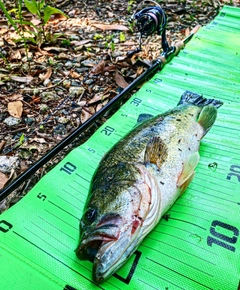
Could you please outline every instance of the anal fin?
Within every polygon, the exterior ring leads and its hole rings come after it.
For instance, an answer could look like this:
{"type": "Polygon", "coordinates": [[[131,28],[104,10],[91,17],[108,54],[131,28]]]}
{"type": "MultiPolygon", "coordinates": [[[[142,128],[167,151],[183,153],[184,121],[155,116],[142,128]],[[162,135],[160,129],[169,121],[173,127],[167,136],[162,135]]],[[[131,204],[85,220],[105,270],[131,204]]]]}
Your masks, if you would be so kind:
{"type": "Polygon", "coordinates": [[[195,173],[195,171],[194,171],[199,161],[199,154],[197,151],[189,156],[185,162],[184,162],[182,171],[178,178],[177,187],[180,189],[181,193],[181,195],[190,183],[194,177],[195,173]]]}

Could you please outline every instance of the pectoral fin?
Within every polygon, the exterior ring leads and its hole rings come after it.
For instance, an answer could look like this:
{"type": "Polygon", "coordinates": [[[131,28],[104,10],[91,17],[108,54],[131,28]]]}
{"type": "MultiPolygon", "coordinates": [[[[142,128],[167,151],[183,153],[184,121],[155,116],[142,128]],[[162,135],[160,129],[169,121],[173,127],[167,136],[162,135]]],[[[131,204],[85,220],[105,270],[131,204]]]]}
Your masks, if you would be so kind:
{"type": "Polygon", "coordinates": [[[217,110],[214,106],[210,105],[208,105],[203,108],[200,114],[198,119],[198,123],[202,126],[205,132],[205,135],[208,132],[214,123],[216,119],[217,115],[217,110]]]}
{"type": "Polygon", "coordinates": [[[167,147],[160,137],[153,137],[148,143],[146,149],[144,157],[144,162],[145,164],[150,163],[156,164],[158,167],[166,160],[167,156],[167,147]]]}
{"type": "Polygon", "coordinates": [[[191,154],[185,162],[184,162],[182,171],[178,178],[177,187],[180,189],[181,195],[184,191],[188,186],[194,177],[195,173],[194,169],[195,169],[199,161],[199,154],[200,153],[196,152],[192,154],[191,154]]]}

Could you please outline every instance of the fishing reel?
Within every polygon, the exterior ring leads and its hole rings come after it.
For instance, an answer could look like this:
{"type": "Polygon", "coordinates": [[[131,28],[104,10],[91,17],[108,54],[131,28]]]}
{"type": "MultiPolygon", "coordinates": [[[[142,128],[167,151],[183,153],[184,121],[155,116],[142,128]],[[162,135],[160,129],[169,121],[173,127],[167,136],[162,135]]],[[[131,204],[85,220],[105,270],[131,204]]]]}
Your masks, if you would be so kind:
{"type": "Polygon", "coordinates": [[[160,5],[153,1],[150,2],[154,2],[158,6],[153,6],[147,7],[138,12],[135,12],[131,17],[129,21],[131,24],[132,22],[134,26],[140,34],[139,41],[139,47],[136,49],[127,53],[128,57],[132,57],[133,55],[134,54],[141,51],[141,47],[142,37],[146,37],[156,33],[162,37],[162,43],[163,53],[168,53],[171,49],[168,44],[166,37],[166,33],[167,19],[165,12],[163,10],[160,5]]]}

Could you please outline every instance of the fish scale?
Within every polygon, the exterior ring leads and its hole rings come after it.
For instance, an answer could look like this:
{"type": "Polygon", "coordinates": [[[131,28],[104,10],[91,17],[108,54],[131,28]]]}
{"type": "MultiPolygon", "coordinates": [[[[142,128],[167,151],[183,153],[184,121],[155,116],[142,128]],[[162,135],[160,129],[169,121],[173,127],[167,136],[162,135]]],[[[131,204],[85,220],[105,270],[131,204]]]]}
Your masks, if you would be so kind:
{"type": "Polygon", "coordinates": [[[212,99],[206,99],[199,95],[186,91],[182,96],[177,107],[163,114],[142,122],[112,148],[103,158],[93,177],[88,197],[80,224],[80,243],[75,252],[80,259],[88,259],[93,260],[93,278],[97,283],[101,283],[108,278],[121,267],[137,248],[143,239],[156,225],[162,216],[166,213],[176,200],[185,190],[195,175],[195,169],[199,160],[199,143],[215,122],[217,114],[217,108],[221,106],[222,102],[212,99]]]}

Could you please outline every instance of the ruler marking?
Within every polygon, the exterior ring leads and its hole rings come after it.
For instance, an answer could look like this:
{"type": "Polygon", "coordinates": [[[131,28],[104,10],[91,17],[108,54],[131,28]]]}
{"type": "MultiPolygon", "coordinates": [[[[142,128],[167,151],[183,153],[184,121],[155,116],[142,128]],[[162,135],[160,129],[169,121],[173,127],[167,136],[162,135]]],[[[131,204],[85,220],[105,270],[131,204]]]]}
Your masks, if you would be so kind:
{"type": "Polygon", "coordinates": [[[84,172],[91,176],[92,176],[93,173],[91,173],[87,171],[84,169],[83,170],[84,172]]]}
{"type": "Polygon", "coordinates": [[[206,230],[206,229],[199,225],[188,221],[182,219],[174,218],[170,216],[169,219],[171,220],[175,220],[189,224],[193,225],[204,230],[206,230]]]}
{"type": "Polygon", "coordinates": [[[25,229],[35,236],[35,237],[39,239],[50,246],[56,250],[62,255],[63,255],[68,258],[72,261],[74,262],[85,269],[86,270],[90,272],[92,271],[86,267],[78,262],[78,261],[65,254],[65,253],[61,251],[57,248],[53,246],[53,245],[49,243],[44,239],[40,237],[33,232],[29,229],[25,227],[25,229]]]}
{"type": "MultiPolygon", "coordinates": [[[[205,171],[205,169],[203,169],[199,168],[201,172],[200,172],[202,177],[202,175],[204,175],[209,177],[209,174],[204,173],[205,171]]],[[[213,176],[214,180],[217,180],[215,179],[222,181],[223,181],[222,177],[223,178],[226,176],[221,177],[213,176]]],[[[229,190],[231,190],[234,188],[221,184],[221,187],[223,187],[229,190]]],[[[205,181],[205,179],[200,178],[200,177],[199,175],[196,179],[196,180],[199,179],[205,181]]],[[[218,183],[215,183],[211,182],[215,185],[216,185],[220,186],[219,185],[218,183]]],[[[195,181],[194,182],[195,184],[195,181]]]]}
{"type": "Polygon", "coordinates": [[[46,212],[49,212],[47,213],[55,217],[61,221],[74,229],[78,231],[79,229],[73,226],[67,222],[56,215],[49,211],[50,210],[45,209],[46,212]]]}
{"type": "MultiPolygon", "coordinates": [[[[175,204],[180,206],[187,207],[191,209],[196,209],[196,210],[204,212],[209,213],[209,211],[197,208],[193,207],[189,205],[184,205],[177,202],[175,204]]],[[[229,219],[227,217],[214,213],[214,215],[224,218],[229,219]]]]}
{"type": "Polygon", "coordinates": [[[215,196],[211,194],[203,192],[202,191],[203,194],[214,197],[215,198],[221,199],[227,201],[231,203],[238,204],[239,206],[240,202],[239,203],[234,201],[219,197],[220,196],[215,196]]]}
{"type": "Polygon", "coordinates": [[[63,231],[59,229],[59,228],[55,226],[51,223],[45,220],[43,217],[39,216],[38,217],[46,223],[48,224],[59,231],[63,234],[70,238],[71,239],[75,241],[75,240],[76,239],[71,236],[67,234],[63,231]]]}
{"type": "MultiPolygon", "coordinates": [[[[157,288],[142,280],[138,278],[136,278],[144,284],[149,286],[153,289],[159,290],[159,288],[157,288]]],[[[142,270],[145,270],[143,267],[142,270]]],[[[164,280],[164,279],[163,278],[163,280],[164,280]]]]}
{"type": "MultiPolygon", "coordinates": [[[[59,195],[57,195],[59,198],[63,200],[70,205],[81,211],[82,209],[78,207],[74,204],[70,203],[70,202],[59,195]]],[[[83,201],[82,203],[84,203],[83,201]]]]}
{"type": "Polygon", "coordinates": [[[224,209],[210,205],[200,202],[196,200],[193,201],[193,200],[185,198],[186,197],[182,197],[181,200],[185,200],[196,203],[209,207],[214,208],[219,210],[224,211],[228,213],[231,211],[224,209]]]}
{"type": "Polygon", "coordinates": [[[90,181],[79,174],[77,172],[76,175],[89,183],[90,183],[90,181]]]}
{"type": "Polygon", "coordinates": [[[215,266],[216,266],[216,264],[203,258],[192,253],[182,249],[183,248],[179,248],[175,246],[160,240],[158,240],[152,237],[147,236],[146,239],[150,239],[166,245],[170,247],[174,248],[182,252],[186,253],[190,255],[206,262],[215,266]]]}
{"type": "MultiPolygon", "coordinates": [[[[227,195],[231,197],[234,197],[234,195],[226,193],[222,191],[214,189],[215,192],[218,192],[222,194],[227,195]]],[[[204,185],[204,188],[211,190],[212,190],[212,188],[204,185]]],[[[196,182],[193,183],[199,186],[201,186],[203,185],[196,182]]],[[[219,184],[215,184],[213,185],[217,185],[219,184]]],[[[231,191],[231,188],[227,188],[230,189],[231,191]]],[[[223,187],[225,186],[220,186],[223,187]]],[[[201,180],[203,180],[202,178],[201,180]]]]}
{"type": "MultiPolygon", "coordinates": [[[[62,191],[68,194],[79,201],[80,202],[84,203],[82,200],[77,197],[66,190],[64,189],[62,189],[62,191]]],[[[81,192],[80,192],[83,197],[86,197],[86,195],[81,192]]],[[[67,186],[72,187],[70,185],[67,186]]]]}
{"type": "MultiPolygon", "coordinates": [[[[202,194],[206,194],[205,193],[190,186],[187,188],[190,189],[193,191],[198,192],[202,194]]],[[[201,195],[201,199],[212,202],[214,201],[212,200],[210,200],[202,196],[201,195]]],[[[226,207],[226,204],[215,201],[213,202],[215,203],[216,203],[226,207]]],[[[219,197],[214,197],[217,198],[219,197]]]]}
{"type": "Polygon", "coordinates": [[[34,226],[38,228],[45,233],[54,239],[67,248],[70,249],[70,248],[61,241],[47,231],[41,227],[37,224],[33,222],[31,222],[34,226]]]}
{"type": "Polygon", "coordinates": [[[83,185],[75,180],[72,181],[74,182],[80,186],[81,186],[86,190],[88,190],[88,188],[83,185]]]}
{"type": "Polygon", "coordinates": [[[177,236],[167,233],[159,231],[159,230],[154,229],[151,231],[155,232],[159,232],[158,233],[167,235],[175,238],[190,244],[198,248],[200,248],[200,249],[210,253],[214,255],[218,255],[217,254],[208,250],[193,243],[187,240],[181,238],[177,236]]]}
{"type": "Polygon", "coordinates": [[[169,255],[160,251],[161,250],[158,250],[146,245],[142,245],[145,247],[155,251],[167,257],[179,262],[180,263],[189,267],[203,273],[204,274],[208,276],[212,277],[214,276],[202,270],[198,269],[198,268],[186,263],[187,262],[184,262],[180,260],[175,257],[169,255]]]}
{"type": "Polygon", "coordinates": [[[169,212],[174,212],[187,215],[192,216],[196,218],[204,220],[208,222],[210,221],[206,219],[202,217],[201,217],[191,214],[179,211],[170,209],[169,212]]]}
{"type": "Polygon", "coordinates": [[[208,286],[201,283],[181,273],[177,271],[162,264],[151,259],[147,257],[146,259],[149,259],[147,260],[154,262],[152,263],[158,264],[158,265],[163,267],[177,274],[190,280],[208,289],[213,290],[215,289],[208,287],[208,286]]]}
{"type": "MultiPolygon", "coordinates": [[[[80,190],[76,188],[71,185],[68,185],[68,186],[76,191],[81,194],[82,194],[80,190]]],[[[64,191],[69,194],[71,193],[67,192],[64,188],[63,191],[64,191]]]]}
{"type": "Polygon", "coordinates": [[[60,209],[66,213],[73,217],[79,221],[79,217],[77,217],[67,211],[58,205],[53,202],[49,200],[47,201],[56,207],[60,209]]]}
{"type": "Polygon", "coordinates": [[[14,231],[12,232],[17,235],[19,237],[26,241],[40,250],[57,261],[63,265],[77,274],[83,278],[87,280],[96,286],[100,289],[104,290],[105,289],[96,284],[91,280],[89,279],[85,276],[80,273],[73,268],[68,265],[62,261],[60,260],[56,257],[46,251],[37,245],[33,242],[29,240],[23,236],[18,233],[14,231]]]}

